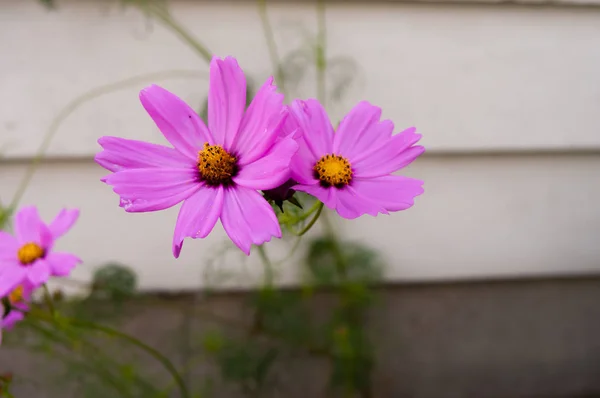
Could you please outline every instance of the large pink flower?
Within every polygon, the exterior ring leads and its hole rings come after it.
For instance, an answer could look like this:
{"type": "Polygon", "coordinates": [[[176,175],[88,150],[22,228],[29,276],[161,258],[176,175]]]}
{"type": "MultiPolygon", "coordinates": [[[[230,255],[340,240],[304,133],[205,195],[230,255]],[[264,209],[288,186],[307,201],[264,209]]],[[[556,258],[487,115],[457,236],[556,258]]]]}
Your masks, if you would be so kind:
{"type": "Polygon", "coordinates": [[[353,219],[365,214],[374,215],[407,209],[414,204],[414,197],[423,193],[422,181],[402,176],[390,174],[408,165],[425,151],[423,147],[414,145],[422,137],[411,128],[392,136],[394,125],[390,120],[380,121],[381,109],[363,101],[357,104],[342,121],[335,132],[325,111],[317,100],[296,101],[291,105],[291,114],[302,130],[303,136],[298,141],[300,146],[291,166],[292,178],[299,183],[293,188],[313,195],[344,218],[353,219]]]}
{"type": "Polygon", "coordinates": [[[54,241],[63,235],[70,229],[77,219],[79,214],[79,210],[62,210],[48,226],[40,219],[37,209],[32,206],[22,208],[17,214],[14,221],[15,231],[15,237],[0,230],[0,297],[4,297],[20,284],[27,283],[38,286],[46,282],[50,276],[66,276],[81,260],[72,254],[53,251],[54,241]]]}
{"type": "Polygon", "coordinates": [[[144,89],[140,95],[141,102],[160,130],[174,148],[113,137],[103,137],[98,141],[105,150],[96,156],[96,162],[114,173],[103,180],[121,197],[121,205],[127,212],[142,212],[162,210],[183,202],[179,212],[173,240],[173,255],[178,258],[185,237],[204,238],[210,233],[219,218],[227,234],[236,245],[248,255],[252,244],[261,244],[270,240],[272,236],[281,237],[281,230],[272,208],[257,190],[267,190],[278,186],[288,178],[290,161],[298,146],[292,138],[279,138],[280,129],[288,114],[282,103],[284,95],[278,94],[271,78],[261,87],[249,107],[245,110],[246,82],[244,74],[235,59],[230,57],[223,59],[213,58],[210,67],[210,84],[208,98],[208,128],[197,114],[178,97],[156,85],[144,89]]]}

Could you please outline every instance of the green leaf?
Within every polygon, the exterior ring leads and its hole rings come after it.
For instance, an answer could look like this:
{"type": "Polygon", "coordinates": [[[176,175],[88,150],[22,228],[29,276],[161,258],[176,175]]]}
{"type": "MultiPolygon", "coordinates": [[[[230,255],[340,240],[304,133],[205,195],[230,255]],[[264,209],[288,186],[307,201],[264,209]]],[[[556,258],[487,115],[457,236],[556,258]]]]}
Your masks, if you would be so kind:
{"type": "Polygon", "coordinates": [[[12,214],[10,209],[0,207],[0,230],[5,230],[6,226],[7,227],[10,220],[12,214]]]}
{"type": "Polygon", "coordinates": [[[56,8],[56,4],[54,0],[39,0],[39,1],[42,5],[48,9],[54,9],[56,8]]]}

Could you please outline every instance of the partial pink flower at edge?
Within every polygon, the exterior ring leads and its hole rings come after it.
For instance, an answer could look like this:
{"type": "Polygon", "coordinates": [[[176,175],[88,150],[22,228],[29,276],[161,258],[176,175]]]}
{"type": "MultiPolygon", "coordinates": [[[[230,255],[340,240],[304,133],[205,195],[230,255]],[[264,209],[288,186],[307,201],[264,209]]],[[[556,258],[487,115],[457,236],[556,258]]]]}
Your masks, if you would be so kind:
{"type": "Polygon", "coordinates": [[[10,303],[13,308],[8,314],[7,316],[0,320],[0,327],[5,330],[11,330],[15,324],[21,321],[25,317],[25,313],[29,310],[29,300],[31,299],[32,293],[36,290],[35,286],[25,281],[23,284],[19,285],[11,291],[9,295],[8,295],[10,303]]]}
{"type": "Polygon", "coordinates": [[[292,177],[299,183],[293,188],[313,195],[344,218],[353,219],[365,214],[375,215],[408,209],[413,206],[415,197],[423,193],[423,181],[407,177],[392,174],[411,163],[424,152],[424,147],[415,145],[421,137],[412,127],[396,135],[392,135],[394,124],[388,120],[381,121],[381,109],[365,101],[358,103],[341,122],[335,133],[325,110],[317,100],[297,101],[291,105],[291,115],[304,133],[299,141],[300,147],[291,164],[292,177]]]}
{"type": "Polygon", "coordinates": [[[173,240],[173,255],[178,258],[185,238],[206,238],[219,219],[231,240],[248,255],[252,244],[258,245],[270,241],[272,237],[281,237],[281,229],[272,208],[258,191],[272,189],[282,184],[289,176],[289,164],[298,146],[293,138],[279,136],[288,113],[283,104],[283,95],[276,92],[272,77],[258,91],[249,107],[245,110],[246,84],[245,75],[234,58],[228,57],[223,60],[215,57],[211,62],[208,102],[208,128],[202,120],[183,100],[155,84],[141,91],[140,98],[144,107],[173,148],[115,137],[102,137],[99,142],[103,149],[96,157],[96,162],[113,173],[103,179],[120,197],[122,207],[128,212],[143,212],[163,210],[182,203],[177,220],[173,240]]]}
{"type": "Polygon", "coordinates": [[[14,219],[15,235],[11,235],[4,231],[0,231],[0,297],[4,297],[20,284],[27,283],[37,286],[47,282],[51,276],[67,276],[81,260],[73,254],[53,251],[53,247],[56,240],[67,232],[77,220],[79,214],[79,210],[62,210],[48,226],[41,219],[35,206],[28,206],[20,209],[16,214],[14,219]]]}

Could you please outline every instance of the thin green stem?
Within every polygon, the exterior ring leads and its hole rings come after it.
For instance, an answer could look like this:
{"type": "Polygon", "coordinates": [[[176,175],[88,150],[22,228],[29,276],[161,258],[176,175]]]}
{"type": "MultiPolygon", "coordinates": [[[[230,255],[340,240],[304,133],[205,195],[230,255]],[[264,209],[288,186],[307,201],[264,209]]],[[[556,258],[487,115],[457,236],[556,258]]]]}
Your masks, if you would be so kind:
{"type": "MultiPolygon", "coordinates": [[[[38,320],[28,317],[22,324],[41,334],[46,338],[51,340],[55,343],[62,345],[68,352],[82,354],[83,348],[90,351],[84,356],[83,361],[77,361],[66,355],[62,355],[61,358],[64,362],[75,364],[88,370],[107,383],[120,393],[129,397],[133,397],[131,390],[132,384],[130,380],[125,380],[114,375],[112,371],[120,365],[111,358],[104,356],[104,351],[92,343],[82,338],[75,337],[64,330],[50,330],[42,326],[38,320]],[[110,362],[107,366],[106,361],[110,362]]],[[[134,379],[140,387],[144,389],[144,394],[153,394],[150,396],[155,396],[156,388],[135,374],[134,379]]],[[[58,352],[52,352],[53,357],[57,356],[58,352]]]]}
{"type": "Polygon", "coordinates": [[[322,212],[324,206],[322,202],[318,202],[318,206],[315,214],[308,224],[300,231],[295,234],[298,236],[302,236],[308,232],[315,224],[319,218],[322,212]]]}
{"type": "Polygon", "coordinates": [[[301,242],[301,237],[297,236],[293,245],[288,254],[281,259],[275,262],[278,266],[282,265],[294,255],[296,251],[299,247],[301,242]]]}
{"type": "Polygon", "coordinates": [[[94,88],[73,100],[62,109],[52,121],[36,154],[29,166],[24,177],[19,186],[8,209],[14,210],[17,207],[50,145],[61,125],[67,118],[84,104],[91,100],[102,96],[106,94],[114,92],[150,81],[160,80],[177,77],[180,78],[197,78],[201,77],[206,78],[206,74],[195,71],[185,70],[173,70],[140,75],[94,88]]]}
{"type": "Polygon", "coordinates": [[[273,265],[270,260],[263,243],[263,245],[258,245],[257,249],[262,261],[264,266],[265,278],[265,284],[268,286],[272,286],[274,281],[273,265]]]}
{"type": "Polygon", "coordinates": [[[5,230],[9,222],[11,215],[12,212],[10,208],[6,208],[0,207],[0,230],[5,230]]]}
{"type": "MultiPolygon", "coordinates": [[[[189,398],[190,396],[187,388],[181,376],[171,361],[155,349],[134,337],[114,329],[90,322],[67,318],[63,318],[59,320],[75,327],[77,327],[92,330],[103,333],[109,336],[118,338],[128,342],[144,351],[160,362],[171,375],[176,382],[179,388],[181,394],[181,398],[189,398]]],[[[52,323],[58,322],[55,318],[47,317],[46,314],[32,311],[29,315],[33,315],[38,319],[52,323]]]]}
{"type": "Polygon", "coordinates": [[[310,209],[298,216],[293,215],[289,215],[289,213],[283,213],[279,215],[279,220],[280,218],[281,223],[289,227],[307,219],[317,210],[319,206],[319,202],[316,200],[310,209]]]}
{"type": "Polygon", "coordinates": [[[317,97],[323,106],[326,107],[326,94],[327,90],[326,83],[326,71],[327,67],[326,52],[326,35],[325,0],[318,0],[317,7],[317,25],[318,31],[317,35],[316,56],[317,82],[317,97]]]}
{"type": "Polygon", "coordinates": [[[52,297],[50,292],[47,286],[47,284],[43,284],[42,286],[44,294],[44,299],[53,318],[56,314],[55,309],[52,297]]]}
{"type": "Polygon", "coordinates": [[[165,10],[158,8],[152,8],[150,7],[145,9],[148,12],[164,24],[173,31],[185,42],[190,46],[208,63],[210,63],[212,58],[212,52],[208,50],[206,46],[197,39],[180,24],[169,15],[165,10]]]}
{"type": "Polygon", "coordinates": [[[346,278],[347,272],[346,258],[343,253],[340,243],[336,235],[335,230],[327,214],[324,214],[323,219],[322,217],[325,232],[329,237],[331,241],[332,246],[332,250],[336,261],[335,262],[338,273],[341,278],[346,278]]]}
{"type": "Polygon", "coordinates": [[[303,214],[296,219],[295,221],[300,222],[298,221],[303,221],[307,219],[316,211],[321,207],[322,203],[317,200],[316,200],[308,211],[303,214]]]}
{"type": "Polygon", "coordinates": [[[266,0],[258,0],[258,10],[264,34],[268,49],[271,62],[277,85],[286,98],[288,97],[285,87],[285,76],[280,64],[280,59],[274,33],[268,15],[266,0]]]}

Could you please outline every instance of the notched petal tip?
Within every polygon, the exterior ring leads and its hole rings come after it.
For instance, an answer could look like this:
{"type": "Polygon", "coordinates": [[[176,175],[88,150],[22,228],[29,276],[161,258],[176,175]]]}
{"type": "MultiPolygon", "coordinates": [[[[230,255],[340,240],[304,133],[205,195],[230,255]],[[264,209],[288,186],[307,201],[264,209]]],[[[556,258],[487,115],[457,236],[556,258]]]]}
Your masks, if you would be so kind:
{"type": "Polygon", "coordinates": [[[271,77],[268,77],[263,85],[263,87],[267,89],[271,93],[275,93],[281,96],[283,102],[283,97],[285,96],[281,93],[277,93],[277,85],[273,76],[269,76],[271,77]]]}
{"type": "MultiPolygon", "coordinates": [[[[106,159],[107,155],[106,156],[106,151],[102,151],[97,153],[94,157],[94,162],[101,167],[107,170],[111,171],[115,171],[112,162],[111,162],[106,159]]],[[[102,180],[104,177],[100,179],[102,180]]]]}
{"type": "Polygon", "coordinates": [[[97,141],[98,144],[103,148],[104,148],[106,142],[107,136],[104,136],[100,137],[97,141]]]}
{"type": "Polygon", "coordinates": [[[247,248],[237,245],[240,250],[245,254],[248,256],[250,256],[251,250],[252,245],[251,245],[248,247],[247,248]]]}
{"type": "Polygon", "coordinates": [[[425,182],[423,180],[413,179],[412,180],[415,186],[420,188],[420,192],[415,195],[416,196],[418,196],[424,193],[424,186],[425,182]]]}
{"type": "Polygon", "coordinates": [[[237,60],[234,56],[228,55],[223,57],[215,54],[213,54],[211,58],[210,64],[217,63],[228,63],[226,64],[233,63],[238,64],[237,60]]]}
{"type": "Polygon", "coordinates": [[[426,150],[426,149],[424,146],[420,145],[415,145],[417,146],[412,146],[411,149],[416,153],[415,158],[423,154],[426,150]]]}
{"type": "Polygon", "coordinates": [[[237,60],[237,59],[232,56],[226,56],[222,58],[217,56],[213,56],[211,60],[210,67],[217,67],[222,71],[225,69],[234,69],[242,73],[244,73],[237,60]]]}
{"type": "Polygon", "coordinates": [[[121,140],[121,138],[113,136],[100,136],[102,137],[98,138],[97,143],[103,148],[104,148],[108,145],[115,142],[116,141],[121,140]]]}
{"type": "Polygon", "coordinates": [[[366,100],[360,100],[354,107],[354,109],[368,110],[380,115],[381,115],[382,111],[381,107],[377,106],[366,100]]]}
{"type": "Polygon", "coordinates": [[[236,58],[232,56],[229,55],[219,60],[222,64],[230,66],[234,66],[238,68],[239,68],[239,64],[236,58]]]}
{"type": "Polygon", "coordinates": [[[413,126],[405,129],[398,133],[398,135],[402,135],[406,137],[410,137],[410,139],[409,139],[412,143],[411,145],[417,142],[422,138],[422,134],[418,133],[416,127],[413,126]]]}
{"type": "Polygon", "coordinates": [[[173,242],[172,248],[172,252],[175,259],[177,259],[181,256],[180,255],[183,245],[183,239],[180,239],[182,240],[178,243],[173,242]]]}
{"type": "Polygon", "coordinates": [[[155,84],[151,84],[151,85],[144,87],[139,93],[139,97],[141,100],[145,98],[149,95],[151,95],[156,91],[164,92],[167,91],[167,90],[160,86],[155,84]]]}

